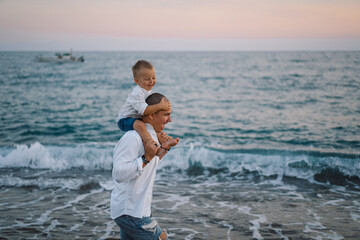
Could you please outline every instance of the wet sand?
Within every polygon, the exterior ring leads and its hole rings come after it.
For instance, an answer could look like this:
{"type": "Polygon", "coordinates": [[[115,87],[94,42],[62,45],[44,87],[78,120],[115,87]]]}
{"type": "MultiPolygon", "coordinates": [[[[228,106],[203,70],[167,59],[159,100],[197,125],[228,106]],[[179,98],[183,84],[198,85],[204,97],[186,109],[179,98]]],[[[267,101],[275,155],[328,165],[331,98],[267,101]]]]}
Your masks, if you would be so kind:
{"type": "MultiPolygon", "coordinates": [[[[270,179],[259,182],[237,179],[231,182],[223,182],[218,178],[216,182],[210,183],[200,178],[196,179],[173,182],[158,180],[155,187],[153,205],[153,216],[157,218],[161,227],[168,230],[170,239],[351,239],[357,239],[360,234],[360,194],[358,190],[341,187],[332,187],[291,179],[284,179],[280,185],[277,179],[270,179]]],[[[110,218],[109,207],[110,191],[96,184],[90,185],[78,190],[60,189],[41,189],[34,187],[24,187],[2,188],[0,192],[1,200],[1,218],[0,237],[4,239],[119,239],[119,229],[110,218]]]]}

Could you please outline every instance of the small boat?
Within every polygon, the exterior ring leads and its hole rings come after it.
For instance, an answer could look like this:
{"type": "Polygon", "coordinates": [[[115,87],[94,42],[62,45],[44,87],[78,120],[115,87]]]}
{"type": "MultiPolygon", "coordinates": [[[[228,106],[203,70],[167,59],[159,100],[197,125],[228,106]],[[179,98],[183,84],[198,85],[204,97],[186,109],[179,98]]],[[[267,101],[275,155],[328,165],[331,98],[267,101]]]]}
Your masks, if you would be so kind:
{"type": "Polygon", "coordinates": [[[75,62],[84,62],[85,60],[83,56],[77,57],[75,57],[73,56],[71,50],[70,52],[64,53],[55,53],[55,56],[53,57],[47,57],[39,56],[35,59],[39,62],[49,62],[58,63],[75,62]]]}

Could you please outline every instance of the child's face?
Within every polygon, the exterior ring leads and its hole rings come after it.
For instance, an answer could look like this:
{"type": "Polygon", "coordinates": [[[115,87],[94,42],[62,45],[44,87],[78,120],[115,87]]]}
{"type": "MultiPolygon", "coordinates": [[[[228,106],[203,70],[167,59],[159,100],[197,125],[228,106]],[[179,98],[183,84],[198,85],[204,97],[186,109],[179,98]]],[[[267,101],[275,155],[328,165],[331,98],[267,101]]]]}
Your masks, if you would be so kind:
{"type": "Polygon", "coordinates": [[[139,71],[136,78],[134,78],[134,81],[142,88],[148,91],[152,90],[156,82],[155,70],[154,68],[150,69],[142,67],[139,71]]]}

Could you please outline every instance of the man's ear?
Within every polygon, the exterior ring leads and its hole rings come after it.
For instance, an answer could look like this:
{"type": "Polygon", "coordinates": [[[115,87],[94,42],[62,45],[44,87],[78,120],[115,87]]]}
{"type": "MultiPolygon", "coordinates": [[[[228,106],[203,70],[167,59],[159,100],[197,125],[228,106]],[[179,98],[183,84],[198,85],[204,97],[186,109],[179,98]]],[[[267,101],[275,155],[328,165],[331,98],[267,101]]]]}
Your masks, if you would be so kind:
{"type": "Polygon", "coordinates": [[[134,81],[137,85],[138,84],[138,80],[135,78],[134,77],[134,81]]]}
{"type": "Polygon", "coordinates": [[[155,113],[152,113],[147,116],[152,120],[154,119],[155,113]]]}

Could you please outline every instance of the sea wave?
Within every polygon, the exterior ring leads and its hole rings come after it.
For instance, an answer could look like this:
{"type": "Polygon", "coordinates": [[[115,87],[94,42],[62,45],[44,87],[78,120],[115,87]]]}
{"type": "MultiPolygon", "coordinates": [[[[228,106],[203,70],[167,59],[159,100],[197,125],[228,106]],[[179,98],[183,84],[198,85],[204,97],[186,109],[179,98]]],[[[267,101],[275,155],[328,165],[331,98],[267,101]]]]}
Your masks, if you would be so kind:
{"type": "MultiPolygon", "coordinates": [[[[293,177],[310,181],[320,182],[341,185],[355,184],[360,186],[360,160],[356,155],[352,156],[326,153],[309,154],[309,152],[296,152],[272,149],[263,150],[259,149],[250,149],[235,151],[219,150],[207,147],[199,142],[184,142],[170,151],[168,155],[163,159],[159,169],[161,173],[179,173],[188,178],[201,176],[210,177],[215,175],[219,176],[232,177],[255,174],[262,177],[274,177],[280,180],[284,177],[293,177]]],[[[83,144],[67,146],[47,146],[35,141],[33,145],[18,145],[13,148],[0,148],[0,168],[15,168],[48,169],[55,171],[66,171],[70,169],[100,170],[110,172],[112,168],[112,158],[113,144],[83,144]]]]}
{"type": "Polygon", "coordinates": [[[104,147],[97,144],[83,144],[67,146],[45,146],[38,142],[36,142],[30,145],[17,145],[13,148],[0,148],[0,168],[11,167],[24,167],[36,169],[41,169],[64,170],[72,168],[82,168],[90,170],[102,169],[111,170],[112,158],[112,149],[108,147],[104,147]]]}

